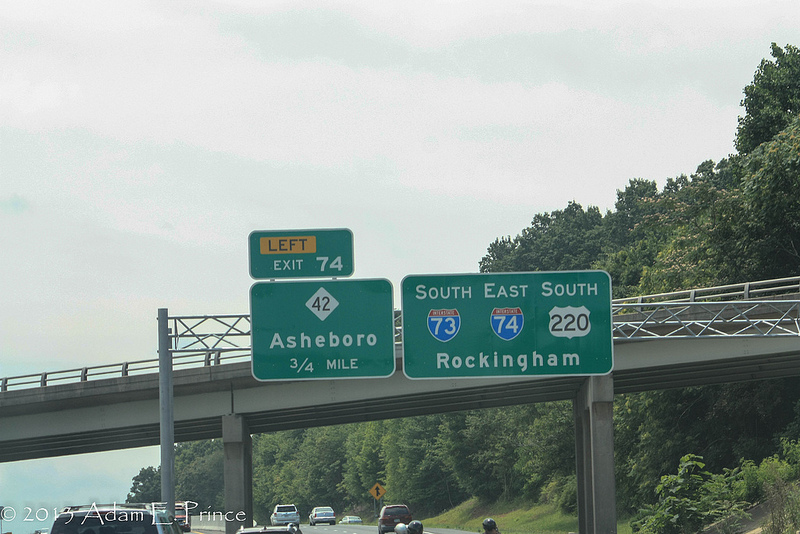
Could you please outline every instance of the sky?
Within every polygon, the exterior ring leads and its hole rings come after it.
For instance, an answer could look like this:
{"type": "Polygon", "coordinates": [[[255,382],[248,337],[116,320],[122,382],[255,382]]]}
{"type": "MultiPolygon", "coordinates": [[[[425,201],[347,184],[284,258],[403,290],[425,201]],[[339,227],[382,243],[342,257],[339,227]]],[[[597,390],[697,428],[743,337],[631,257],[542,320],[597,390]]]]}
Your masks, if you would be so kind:
{"type": "MultiPolygon", "coordinates": [[[[173,316],[249,313],[248,235],[255,230],[346,228],[354,233],[355,279],[387,278],[397,291],[406,274],[472,273],[495,238],[518,235],[538,213],[562,209],[571,201],[610,211],[618,193],[634,177],[663,182],[733,153],[742,92],[773,43],[800,45],[800,4],[797,0],[629,1],[299,1],[229,0],[82,2],[6,0],[0,8],[0,378],[157,357],[156,314],[163,307],[173,316]]],[[[0,464],[0,504],[17,510],[15,534],[37,528],[20,520],[26,508],[52,507],[92,500],[123,500],[139,468],[159,463],[158,448],[0,464]]]]}

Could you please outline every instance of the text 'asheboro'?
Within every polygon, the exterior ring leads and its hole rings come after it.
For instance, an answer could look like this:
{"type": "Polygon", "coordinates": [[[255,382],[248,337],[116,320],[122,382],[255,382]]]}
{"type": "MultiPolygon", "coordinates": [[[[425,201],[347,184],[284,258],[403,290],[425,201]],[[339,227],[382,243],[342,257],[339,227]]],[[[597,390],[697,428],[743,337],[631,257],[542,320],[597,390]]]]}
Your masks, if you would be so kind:
{"type": "Polygon", "coordinates": [[[395,370],[393,291],[389,280],[345,280],[270,282],[256,284],[251,288],[252,358],[253,376],[260,380],[299,380],[380,377],[390,376],[395,370]]]}

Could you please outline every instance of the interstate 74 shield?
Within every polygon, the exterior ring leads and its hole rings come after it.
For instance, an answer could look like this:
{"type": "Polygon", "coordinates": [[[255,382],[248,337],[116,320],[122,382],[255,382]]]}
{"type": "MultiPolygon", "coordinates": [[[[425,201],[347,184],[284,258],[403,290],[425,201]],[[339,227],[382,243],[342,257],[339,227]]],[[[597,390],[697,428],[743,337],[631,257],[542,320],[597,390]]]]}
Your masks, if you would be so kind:
{"type": "Polygon", "coordinates": [[[491,326],[496,335],[505,341],[509,341],[517,337],[522,330],[524,323],[524,316],[520,307],[507,307],[505,308],[494,308],[491,315],[491,326]]]}

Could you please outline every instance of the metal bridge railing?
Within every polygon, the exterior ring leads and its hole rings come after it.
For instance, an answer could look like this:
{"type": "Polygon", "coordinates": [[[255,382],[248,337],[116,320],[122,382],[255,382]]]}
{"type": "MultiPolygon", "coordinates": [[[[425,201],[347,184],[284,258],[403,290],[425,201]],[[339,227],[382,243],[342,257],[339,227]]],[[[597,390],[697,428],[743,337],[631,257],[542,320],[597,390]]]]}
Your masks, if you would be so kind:
{"type": "Polygon", "coordinates": [[[800,276],[734,284],[648,295],[624,298],[613,300],[614,304],[650,303],[663,302],[694,302],[732,300],[741,300],[760,299],[800,293],[800,276]]]}
{"type": "MultiPolygon", "coordinates": [[[[800,277],[788,278],[613,300],[612,307],[614,320],[613,333],[615,341],[620,342],[658,338],[680,338],[744,336],[800,336],[800,300],[746,300],[756,295],[763,297],[800,293],[800,277]]],[[[208,316],[177,316],[169,318],[173,369],[183,369],[250,361],[250,314],[208,316]]],[[[0,378],[0,392],[111,378],[157,373],[159,366],[159,358],[0,378]]],[[[402,341],[401,312],[396,309],[394,319],[396,344],[402,341]]]]}

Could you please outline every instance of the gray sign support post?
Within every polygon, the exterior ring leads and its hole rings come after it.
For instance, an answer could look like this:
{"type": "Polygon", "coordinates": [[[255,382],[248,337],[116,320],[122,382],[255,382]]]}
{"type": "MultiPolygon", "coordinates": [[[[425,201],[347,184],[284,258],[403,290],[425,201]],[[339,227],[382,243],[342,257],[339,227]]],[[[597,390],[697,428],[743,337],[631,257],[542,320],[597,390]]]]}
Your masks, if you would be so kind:
{"type": "Polygon", "coordinates": [[[573,402],[576,439],[576,454],[577,496],[579,523],[579,532],[590,534],[616,534],[617,520],[616,514],[613,421],[613,378],[610,374],[603,376],[592,376],[587,378],[573,402]]]}
{"type": "Polygon", "coordinates": [[[174,421],[173,398],[172,359],[168,313],[167,308],[159,308],[158,314],[159,391],[160,407],[160,441],[161,463],[161,500],[166,504],[166,508],[169,514],[174,515],[175,511],[174,444],[174,421]]]}

